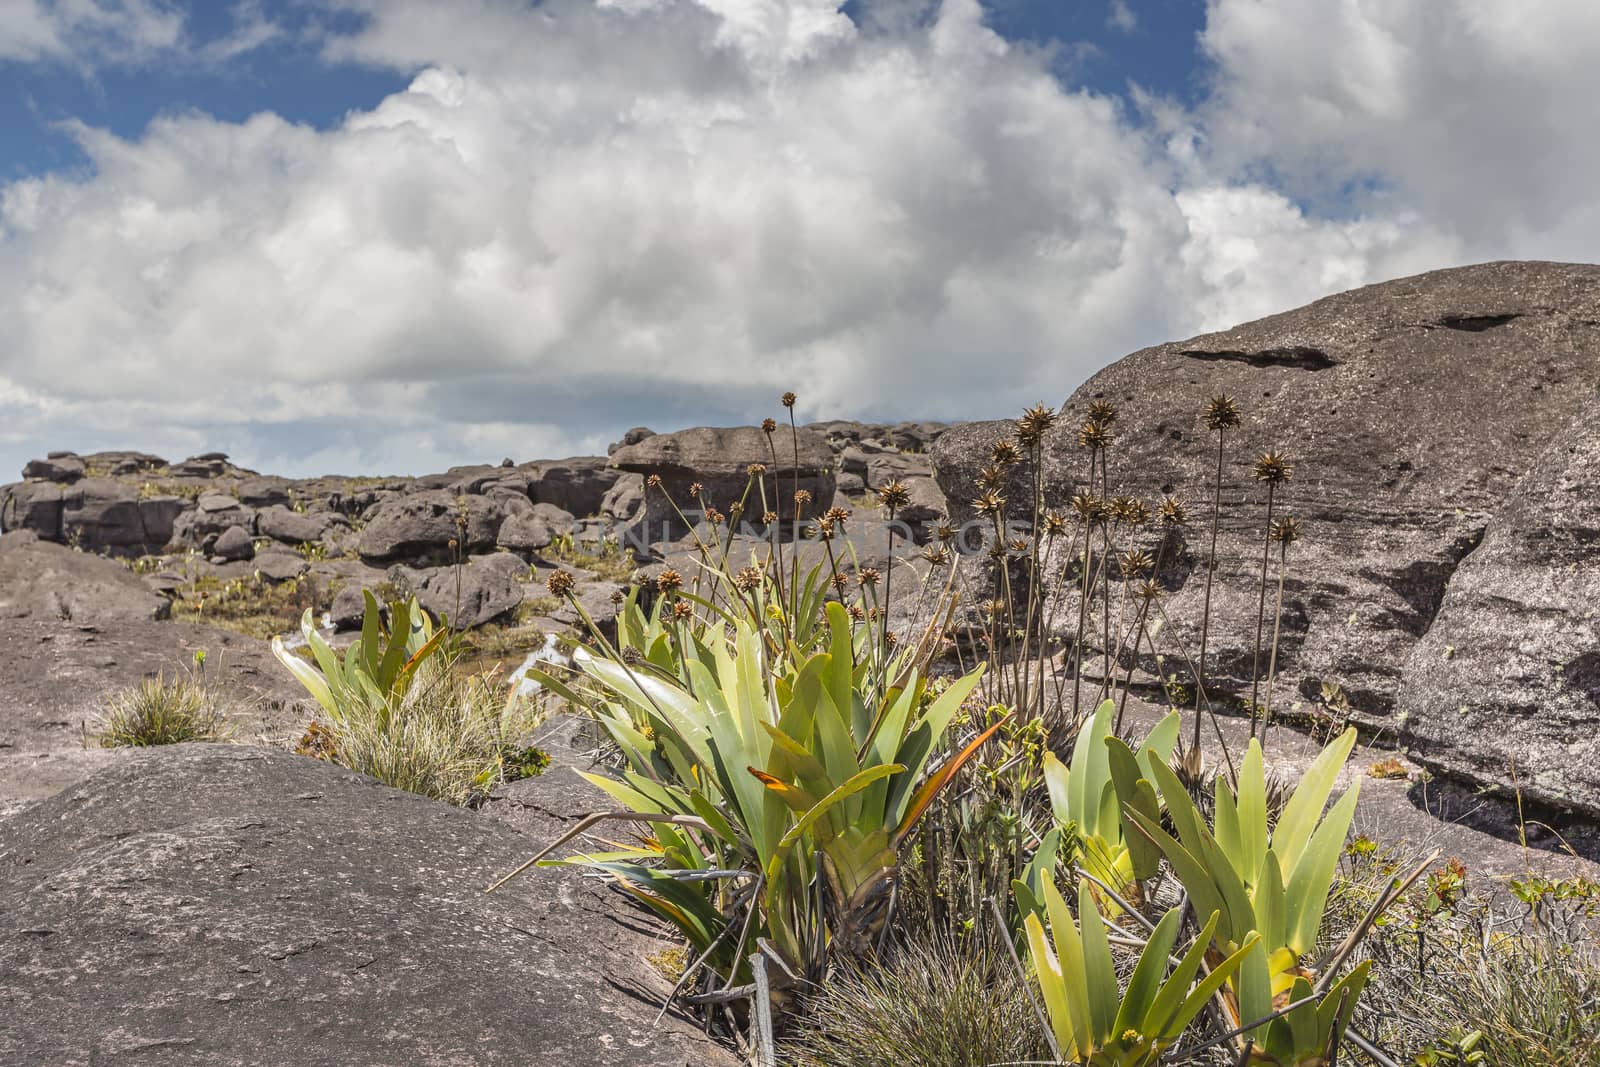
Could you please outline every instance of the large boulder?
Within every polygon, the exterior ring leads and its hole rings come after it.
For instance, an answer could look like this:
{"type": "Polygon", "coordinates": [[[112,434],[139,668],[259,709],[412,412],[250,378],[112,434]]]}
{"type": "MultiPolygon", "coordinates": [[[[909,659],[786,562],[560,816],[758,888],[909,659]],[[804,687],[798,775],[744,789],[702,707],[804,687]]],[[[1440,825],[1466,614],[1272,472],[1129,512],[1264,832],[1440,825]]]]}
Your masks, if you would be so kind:
{"type": "MultiPolygon", "coordinates": [[[[835,490],[834,453],[823,435],[802,427],[793,441],[786,430],[771,438],[758,427],[701,428],[655,435],[615,451],[610,463],[619,470],[659,477],[666,496],[659,490],[646,491],[643,522],[651,539],[678,537],[687,530],[677,511],[689,512],[712,505],[726,514],[745,493],[749,480],[748,469],[756,463],[765,466],[766,505],[786,520],[795,517],[794,494],[797,489],[810,492],[813,503],[805,515],[815,517],[833,500],[835,490]],[[691,484],[699,483],[703,490],[699,504],[688,495],[691,484]]],[[[763,506],[753,489],[742,519],[747,522],[760,523],[763,506]]]]}
{"type": "Polygon", "coordinates": [[[551,504],[578,517],[589,517],[600,513],[605,497],[619,477],[618,471],[608,468],[605,457],[572,457],[566,459],[540,462],[531,465],[532,474],[528,491],[533,502],[551,504]]]}
{"type": "Polygon", "coordinates": [[[535,552],[550,545],[558,535],[570,534],[577,528],[577,521],[572,514],[552,504],[542,503],[529,505],[525,503],[513,512],[499,528],[498,545],[512,552],[525,554],[535,552]]]}
{"type": "MultiPolygon", "coordinates": [[[[1093,400],[1111,401],[1120,408],[1109,458],[1111,492],[1155,501],[1172,492],[1187,498],[1195,526],[1167,552],[1164,650],[1170,664],[1198,650],[1216,436],[1200,423],[1207,399],[1221,392],[1237,398],[1244,421],[1226,436],[1221,527],[1207,669],[1214,698],[1250,697],[1266,494],[1251,474],[1252,462],[1272,448],[1293,461],[1293,477],[1277,495],[1276,516],[1295,515],[1303,534],[1289,555],[1274,709],[1311,711],[1323,700],[1390,739],[1402,725],[1419,739],[1525,712],[1482,694],[1456,694],[1447,720],[1428,726],[1440,703],[1403,701],[1401,673],[1436,619],[1455,575],[1537,461],[1549,440],[1594,404],[1600,373],[1600,267],[1545,263],[1493,263],[1427,274],[1359,289],[1226,331],[1142,350],[1097,373],[1073,395],[1049,448],[1063,472],[1087,472],[1087,453],[1076,444],[1075,429],[1093,400]],[[1465,721],[1458,710],[1464,702],[1481,709],[1465,721]]],[[[980,450],[999,425],[948,429],[933,446],[941,486],[955,507],[975,464],[947,461],[960,443],[980,450]]],[[[1470,776],[1487,771],[1456,748],[1435,747],[1439,766],[1470,776]]],[[[1573,612],[1551,623],[1578,629],[1583,616],[1573,612]]],[[[1494,745],[1500,727],[1472,744],[1494,745]]],[[[1583,755],[1561,755],[1568,769],[1583,755]]]]}
{"type": "Polygon", "coordinates": [[[36,481],[12,484],[0,487],[0,533],[23,531],[30,532],[46,540],[62,541],[63,490],[61,486],[53,483],[36,481]]]}
{"type": "MultiPolygon", "coordinates": [[[[483,889],[545,843],[491,818],[396,791],[327,763],[271,749],[218,745],[184,745],[140,752],[0,822],[0,1059],[20,1067],[129,1061],[217,1065],[293,1064],[390,1065],[508,1064],[613,1067],[731,1067],[735,1060],[678,1017],[654,1018],[670,987],[648,960],[671,944],[641,931],[638,917],[616,914],[620,896],[575,871],[537,870],[486,896],[483,889]]],[[[590,789],[566,768],[527,783],[526,802],[546,809],[590,789]]]]}
{"type": "Polygon", "coordinates": [[[443,563],[450,554],[449,542],[457,539],[462,555],[492,549],[506,514],[504,506],[492,498],[457,494],[446,490],[427,490],[385,501],[376,507],[361,534],[357,550],[363,559],[385,561],[419,561],[443,563]]]}
{"type": "Polygon", "coordinates": [[[330,512],[301,513],[280,505],[272,505],[261,509],[256,515],[256,531],[261,535],[282,543],[297,546],[304,543],[316,543],[323,540],[332,525],[343,523],[341,517],[330,512]]]}
{"type": "Polygon", "coordinates": [[[456,628],[468,629],[493,621],[518,608],[523,600],[523,584],[529,576],[528,566],[518,557],[508,552],[473,557],[465,566],[432,568],[412,587],[422,606],[435,616],[448,618],[456,628]]]}
{"type": "Polygon", "coordinates": [[[1423,761],[1493,781],[1517,782],[1524,794],[1541,802],[1583,808],[1589,815],[1600,815],[1600,627],[1595,614],[1600,601],[1600,408],[1590,407],[1555,437],[1489,524],[1481,544],[1465,559],[1450,581],[1433,624],[1406,661],[1399,698],[1402,734],[1423,761]]]}
{"type": "Polygon", "coordinates": [[[29,531],[0,534],[0,618],[69,620],[87,623],[166,618],[171,602],[151,591],[139,578],[118,562],[44,541],[29,531]]]}
{"type": "Polygon", "coordinates": [[[65,483],[74,482],[86,474],[87,467],[83,458],[71,452],[54,452],[44,459],[32,460],[25,465],[22,472],[24,479],[39,479],[52,482],[65,483]]]}

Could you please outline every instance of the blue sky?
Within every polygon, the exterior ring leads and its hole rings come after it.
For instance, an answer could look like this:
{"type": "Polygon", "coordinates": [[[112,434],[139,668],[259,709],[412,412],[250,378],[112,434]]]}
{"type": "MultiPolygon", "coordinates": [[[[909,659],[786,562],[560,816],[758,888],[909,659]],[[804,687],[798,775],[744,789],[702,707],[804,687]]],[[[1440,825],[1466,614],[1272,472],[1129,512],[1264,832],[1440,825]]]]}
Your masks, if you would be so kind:
{"type": "MultiPolygon", "coordinates": [[[[74,120],[135,139],[158,114],[193,110],[236,123],[262,110],[322,129],[339,123],[350,110],[368,109],[408,85],[412,71],[348,61],[328,61],[319,48],[323,37],[356,31],[363,21],[360,16],[277,0],[258,9],[280,27],[280,34],[243,54],[216,61],[195,55],[184,61],[92,69],[73,62],[0,62],[0,92],[20,105],[0,109],[0,179],[85,167],[89,160],[62,124],[74,120]]],[[[1197,36],[1204,24],[1205,0],[1129,0],[1125,5],[1091,0],[987,0],[988,23],[1006,38],[1055,51],[1054,70],[1065,83],[1125,98],[1133,85],[1192,103],[1199,91],[1200,71],[1197,36]]],[[[241,30],[240,10],[217,0],[186,1],[167,5],[182,12],[191,53],[226,41],[241,30]]],[[[843,9],[860,19],[854,3],[843,9]]]]}
{"type": "Polygon", "coordinates": [[[1136,349],[1295,307],[1331,292],[1424,270],[1495,258],[1589,259],[1600,242],[1600,118],[1600,5],[1590,0],[1435,0],[1427,5],[1335,0],[540,0],[2,0],[0,13],[0,277],[0,478],[47,449],[141,448],[175,458],[218,448],[257,468],[290,474],[428,471],[457,463],[595,452],[626,428],[758,421],[792,387],[805,417],[984,419],[1063,399],[1095,370],[1136,349]]]}

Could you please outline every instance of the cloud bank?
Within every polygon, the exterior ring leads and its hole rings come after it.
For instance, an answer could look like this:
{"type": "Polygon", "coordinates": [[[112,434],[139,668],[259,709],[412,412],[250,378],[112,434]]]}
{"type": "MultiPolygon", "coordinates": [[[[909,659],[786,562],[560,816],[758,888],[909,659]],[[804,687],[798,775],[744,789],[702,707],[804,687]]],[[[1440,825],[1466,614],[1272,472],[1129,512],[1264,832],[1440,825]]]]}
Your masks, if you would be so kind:
{"type": "MultiPolygon", "coordinates": [[[[332,6],[364,17],[360,30],[319,41],[328,61],[414,70],[410,87],[322,132],[265,113],[235,124],[192,113],[161,117],[134,141],[82,126],[72,130],[93,169],[0,185],[0,465],[54,447],[136,446],[178,454],[217,447],[274,472],[406,470],[597,449],[626,425],[757,420],[794,388],[807,416],[983,417],[1062,398],[1088,374],[1134,348],[1295,306],[1323,294],[1400,274],[1492,257],[1588,258],[1600,232],[1593,133],[1600,13],[1589,0],[1454,0],[1423,6],[1320,0],[1212,0],[1202,41],[1209,87],[1195,107],[1140,95],[1133,104],[1061,83],[1046,52],[999,38],[976,0],[869,0],[855,22],[831,0],[463,0],[345,0],[332,6]]],[[[18,60],[50,58],[49,25],[14,38],[40,4],[0,0],[0,35],[18,60]]],[[[50,9],[123,13],[141,41],[170,9],[149,1],[61,3],[50,9]]],[[[140,61],[108,45],[101,61],[140,61]]]]}

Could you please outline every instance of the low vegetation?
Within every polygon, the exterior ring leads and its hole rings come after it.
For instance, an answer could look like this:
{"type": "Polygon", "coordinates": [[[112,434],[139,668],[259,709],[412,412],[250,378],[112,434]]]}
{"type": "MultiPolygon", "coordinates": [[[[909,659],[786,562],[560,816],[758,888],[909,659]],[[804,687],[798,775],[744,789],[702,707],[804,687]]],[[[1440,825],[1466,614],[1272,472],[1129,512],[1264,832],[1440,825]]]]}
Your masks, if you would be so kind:
{"type": "MultiPolygon", "coordinates": [[[[915,572],[888,532],[885,563],[863,564],[845,533],[854,516],[782,483],[777,422],[765,421],[774,467],[754,463],[741,501],[703,501],[688,574],[670,568],[622,595],[614,630],[594,625],[565,570],[548,575],[548,593],[586,625],[569,663],[546,663],[528,676],[592,720],[611,752],[588,776],[618,807],[592,814],[488,889],[545,865],[574,865],[603,875],[682,935],[670,969],[678,1003],[761,1067],[1039,1063],[1104,1067],[1204,1064],[1273,1067],[1600,1064],[1600,946],[1594,893],[1576,883],[1518,882],[1519,912],[1468,894],[1468,869],[1439,855],[1408,855],[1350,832],[1363,778],[1404,774],[1404,765],[1380,761],[1337,794],[1356,733],[1327,728],[1322,751],[1286,785],[1267,773],[1283,595],[1303,531],[1288,510],[1294,463],[1274,451],[1253,459],[1260,555],[1248,692],[1224,696],[1211,682],[1209,594],[1190,649],[1165,617],[1164,559],[1191,518],[1183,500],[1141,501],[1114,494],[1109,472],[1118,412],[1099,400],[1075,429],[1085,489],[1059,511],[1044,496],[1041,470],[1060,413],[1033,407],[991,448],[971,507],[990,534],[984,554],[960,557],[954,532],[940,529],[915,572]],[[761,549],[735,557],[734,517],[767,515],[761,549]],[[1215,719],[1226,712],[1249,718],[1249,741],[1228,747],[1215,719]],[[1151,727],[1129,712],[1132,694],[1168,706],[1151,727]],[[792,500],[796,523],[774,522],[778,500],[792,500]]],[[[363,635],[342,659],[304,622],[312,663],[274,648],[327,712],[303,742],[307,751],[428,795],[470,805],[517,766],[529,719],[488,684],[453,672],[447,638],[412,601],[382,611],[369,595],[363,635]]],[[[1217,440],[1206,527],[1195,540],[1213,566],[1237,404],[1220,395],[1200,415],[1217,440]]],[[[911,496],[897,481],[878,488],[875,504],[891,521],[911,496]]],[[[591,571],[607,561],[561,542],[548,555],[591,571]]],[[[519,650],[518,627],[480,637],[480,650],[519,650]]],[[[1331,681],[1323,690],[1331,718],[1342,697],[1331,681]]],[[[607,575],[632,580],[620,553],[607,575]]]]}
{"type": "Polygon", "coordinates": [[[308,610],[301,621],[302,636],[311,653],[310,661],[287,649],[281,637],[273,637],[273,652],[321,706],[327,720],[313,723],[297,748],[304,754],[327,759],[398,788],[457,805],[478,804],[501,782],[542,772],[549,757],[532,745],[532,735],[543,717],[543,703],[520,696],[490,676],[459,671],[450,631],[437,627],[415,599],[390,603],[386,614],[368,591],[361,634],[341,657],[320,635],[308,610]]]}
{"type": "Polygon", "coordinates": [[[102,712],[86,729],[86,743],[106,747],[136,747],[225,740],[230,734],[223,712],[214,694],[202,678],[179,672],[170,678],[163,675],[148,678],[113,695],[102,712]]]}

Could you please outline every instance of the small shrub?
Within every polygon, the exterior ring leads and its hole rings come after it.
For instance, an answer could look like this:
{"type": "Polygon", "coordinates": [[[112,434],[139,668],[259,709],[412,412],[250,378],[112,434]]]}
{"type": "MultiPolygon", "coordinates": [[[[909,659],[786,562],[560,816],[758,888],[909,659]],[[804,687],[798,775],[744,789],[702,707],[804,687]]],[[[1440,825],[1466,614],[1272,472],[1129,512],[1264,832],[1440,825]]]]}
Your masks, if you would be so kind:
{"type": "Polygon", "coordinates": [[[224,740],[228,733],[222,714],[205,683],[180,673],[169,680],[161,674],[114,694],[87,739],[100,747],[137,747],[194,742],[224,740]]]}
{"type": "Polygon", "coordinates": [[[273,653],[307,689],[327,713],[327,723],[313,722],[296,748],[302,754],[327,759],[400,789],[459,805],[476,805],[499,782],[540,773],[549,756],[524,742],[542,718],[545,705],[509,694],[485,677],[463,677],[443,629],[439,629],[415,600],[390,604],[387,622],[369,591],[361,634],[341,658],[316,631],[309,609],[302,618],[302,630],[313,663],[286,650],[280,638],[273,638],[273,653]]]}
{"type": "Polygon", "coordinates": [[[900,947],[886,964],[848,970],[809,1002],[804,1032],[795,1037],[780,1060],[787,1067],[881,1067],[886,1064],[925,1067],[969,1067],[973,1065],[1048,1061],[1050,1051],[1026,993],[1010,960],[936,936],[900,947]]]}

